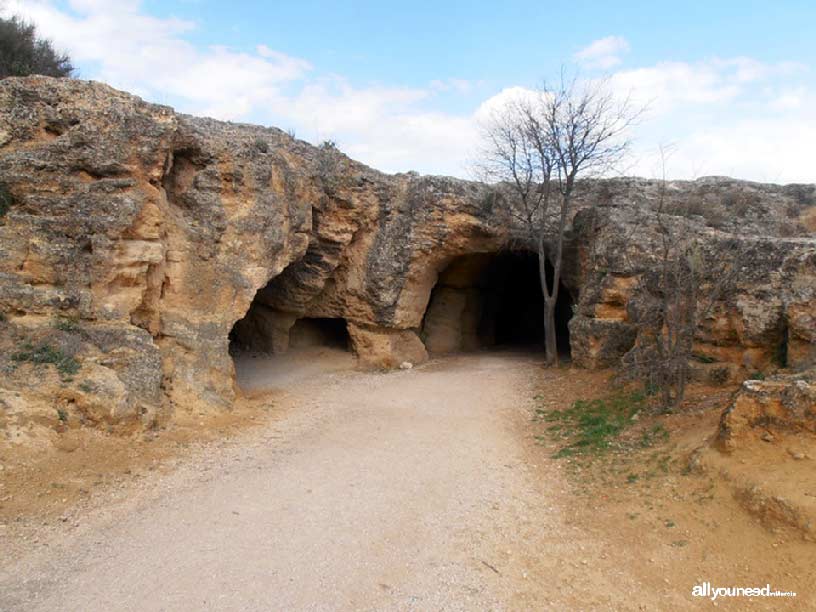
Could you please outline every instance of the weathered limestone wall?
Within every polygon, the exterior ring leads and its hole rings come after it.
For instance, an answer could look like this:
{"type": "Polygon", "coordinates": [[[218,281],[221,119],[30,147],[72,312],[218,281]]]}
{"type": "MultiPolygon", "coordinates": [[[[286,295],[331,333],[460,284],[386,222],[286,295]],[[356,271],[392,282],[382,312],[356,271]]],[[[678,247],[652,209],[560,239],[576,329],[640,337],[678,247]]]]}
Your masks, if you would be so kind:
{"type": "MultiPolygon", "coordinates": [[[[715,379],[723,376],[722,368],[728,365],[726,379],[764,370],[782,360],[791,368],[806,368],[816,363],[816,281],[816,239],[803,237],[789,238],[750,233],[738,234],[710,227],[701,219],[692,221],[707,261],[729,260],[734,252],[739,252],[736,289],[716,304],[697,332],[694,351],[702,360],[713,364],[697,364],[697,370],[711,370],[715,379]]],[[[656,223],[648,211],[639,213],[640,222],[636,224],[629,210],[618,208],[603,212],[605,226],[595,234],[595,239],[582,241],[582,258],[586,272],[576,313],[570,324],[573,335],[573,358],[583,367],[615,365],[625,347],[634,345],[639,331],[632,321],[640,303],[648,298],[649,275],[653,273],[660,249],[656,223]]],[[[575,219],[576,231],[586,234],[594,223],[590,217],[600,212],[586,210],[575,219]]]]}
{"type": "MultiPolygon", "coordinates": [[[[458,256],[500,251],[511,231],[510,222],[487,185],[447,178],[381,174],[329,148],[319,149],[274,129],[188,117],[97,83],[33,77],[0,81],[0,186],[12,200],[0,219],[0,400],[2,419],[54,418],[55,407],[92,423],[152,422],[180,409],[229,407],[235,395],[233,364],[228,352],[230,332],[256,299],[265,309],[245,325],[266,331],[264,350],[285,350],[290,328],[299,317],[344,318],[361,365],[394,368],[403,361],[420,362],[428,354],[418,334],[438,274],[458,256]]],[[[779,187],[726,181],[671,183],[672,198],[710,201],[719,215],[699,216],[699,230],[712,250],[733,233],[750,234],[757,245],[746,267],[740,295],[722,308],[700,333],[700,350],[744,369],[765,364],[784,335],[790,361],[803,365],[813,360],[816,263],[814,186],[779,187]]],[[[575,363],[589,368],[613,364],[634,344],[638,332],[628,320],[629,308],[637,301],[641,278],[653,260],[653,237],[625,239],[654,200],[656,181],[624,180],[586,183],[581,189],[582,205],[599,203],[600,224],[579,212],[568,244],[570,286],[576,288],[577,308],[570,326],[575,363]]]]}

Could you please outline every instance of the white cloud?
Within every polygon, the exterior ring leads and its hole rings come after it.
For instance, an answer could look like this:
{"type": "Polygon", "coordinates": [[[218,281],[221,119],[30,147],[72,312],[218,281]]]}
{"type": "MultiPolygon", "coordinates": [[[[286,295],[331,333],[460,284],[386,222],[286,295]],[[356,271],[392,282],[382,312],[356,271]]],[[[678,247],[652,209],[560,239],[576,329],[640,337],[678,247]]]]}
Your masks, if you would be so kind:
{"type": "Polygon", "coordinates": [[[515,104],[534,101],[537,94],[534,90],[525,87],[515,86],[503,89],[498,93],[484,101],[480,105],[476,110],[473,117],[480,124],[490,120],[494,114],[499,113],[515,104]]]}
{"type": "MultiPolygon", "coordinates": [[[[197,24],[174,18],[159,19],[143,13],[139,0],[69,0],[70,10],[63,10],[52,0],[6,0],[5,12],[22,14],[36,23],[41,33],[66,50],[85,68],[82,77],[99,79],[153,101],[173,104],[182,111],[219,118],[261,121],[296,130],[298,136],[314,141],[332,138],[350,155],[379,169],[392,172],[413,169],[428,173],[468,176],[471,159],[479,152],[479,124],[511,100],[532,96],[530,88],[508,86],[475,106],[472,112],[454,114],[432,110],[439,96],[472,96],[485,84],[459,78],[440,78],[423,87],[359,86],[340,76],[324,75],[303,58],[293,57],[257,41],[252,51],[240,52],[222,46],[196,47],[185,38],[197,24]]],[[[658,174],[655,162],[658,145],[675,144],[668,171],[670,177],[687,178],[708,174],[728,174],[747,179],[787,182],[816,180],[809,153],[816,138],[816,94],[805,67],[791,62],[766,63],[747,56],[692,62],[673,61],[619,71],[610,75],[609,86],[637,104],[648,104],[648,111],[633,135],[637,147],[630,172],[652,177],[658,174]]],[[[595,41],[574,57],[585,67],[608,69],[619,64],[630,46],[623,37],[611,36],[595,41]]]]}
{"type": "Polygon", "coordinates": [[[635,103],[648,106],[652,113],[664,113],[691,105],[731,103],[750,91],[754,96],[753,87],[757,84],[779,77],[789,76],[793,71],[791,63],[767,64],[748,58],[741,57],[729,59],[714,59],[692,63],[682,62],[661,62],[653,66],[615,72],[610,79],[612,87],[623,94],[628,94],[635,103]]]}
{"type": "Polygon", "coordinates": [[[590,68],[596,68],[605,70],[613,67],[621,63],[621,56],[629,51],[630,46],[627,40],[620,36],[609,36],[595,41],[586,47],[575,53],[574,58],[578,63],[590,68]]]}
{"type": "Polygon", "coordinates": [[[161,19],[142,14],[138,0],[72,0],[70,5],[74,13],[63,11],[47,0],[11,1],[6,5],[6,12],[21,15],[35,22],[40,33],[53,40],[56,46],[68,50],[75,61],[91,63],[98,67],[92,77],[151,99],[163,101],[168,97],[188,101],[187,111],[214,115],[226,119],[239,118],[278,93],[282,85],[304,78],[312,66],[305,60],[294,58],[260,45],[254,54],[235,52],[219,45],[200,51],[182,36],[195,28],[195,23],[173,18],[161,19]]]}
{"type": "Polygon", "coordinates": [[[808,159],[808,150],[816,132],[816,106],[807,87],[795,85],[795,78],[807,73],[806,67],[791,62],[767,63],[744,57],[718,58],[693,63],[679,62],[662,62],[653,66],[617,72],[610,77],[610,85],[621,95],[628,95],[633,102],[647,107],[644,119],[634,132],[635,152],[631,173],[647,176],[659,176],[659,146],[671,144],[674,152],[666,170],[669,176],[676,178],[694,178],[706,175],[727,175],[752,180],[772,182],[815,182],[816,173],[808,159]]]}
{"type": "MultiPolygon", "coordinates": [[[[809,116],[803,115],[796,118],[766,116],[758,118],[748,118],[726,123],[703,126],[686,134],[682,140],[677,141],[672,155],[667,164],[667,175],[672,178],[696,178],[709,175],[723,175],[763,182],[783,183],[816,181],[811,152],[816,133],[816,112],[809,116]]],[[[660,176],[658,153],[656,149],[647,150],[642,145],[636,164],[633,169],[634,173],[649,177],[660,176]]]]}
{"type": "Polygon", "coordinates": [[[781,111],[798,109],[802,107],[804,103],[805,91],[801,88],[793,90],[780,92],[772,101],[771,104],[774,108],[781,111]]]}

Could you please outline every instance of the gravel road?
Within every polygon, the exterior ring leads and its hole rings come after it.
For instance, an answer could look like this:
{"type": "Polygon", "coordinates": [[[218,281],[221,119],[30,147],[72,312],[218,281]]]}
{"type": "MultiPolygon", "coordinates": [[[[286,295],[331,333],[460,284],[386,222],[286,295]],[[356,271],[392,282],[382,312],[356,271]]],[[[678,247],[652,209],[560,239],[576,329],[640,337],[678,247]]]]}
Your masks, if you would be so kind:
{"type": "MultiPolygon", "coordinates": [[[[595,541],[565,520],[568,492],[554,461],[552,476],[542,483],[525,447],[533,380],[542,370],[536,359],[521,355],[485,354],[453,358],[390,374],[337,371],[313,372],[310,378],[275,379],[273,395],[287,408],[240,444],[214,448],[187,460],[124,508],[107,515],[85,517],[82,529],[58,539],[0,571],[0,610],[489,610],[561,609],[610,605],[623,610],[628,589],[636,589],[638,581],[612,562],[602,562],[595,541]],[[599,561],[588,568],[586,558],[599,561]]],[[[263,363],[255,363],[242,384],[259,392],[265,386],[263,363]]]]}

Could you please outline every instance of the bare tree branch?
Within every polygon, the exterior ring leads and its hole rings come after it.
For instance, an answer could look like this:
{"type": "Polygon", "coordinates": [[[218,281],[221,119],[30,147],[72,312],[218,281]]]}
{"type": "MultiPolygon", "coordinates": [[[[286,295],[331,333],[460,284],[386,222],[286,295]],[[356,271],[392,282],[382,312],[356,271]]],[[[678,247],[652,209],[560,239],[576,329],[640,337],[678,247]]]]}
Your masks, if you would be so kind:
{"type": "Polygon", "coordinates": [[[554,88],[545,84],[528,98],[517,100],[492,116],[484,130],[485,149],[482,166],[486,178],[507,185],[514,196],[507,199],[511,219],[521,220],[525,241],[538,250],[540,283],[545,305],[545,339],[548,364],[558,362],[554,314],[561,280],[565,234],[573,212],[573,195],[578,176],[603,174],[614,168],[623,158],[630,145],[625,135],[639,114],[626,99],[622,103],[615,98],[605,81],[585,82],[566,78],[562,71],[560,82],[554,88]],[[548,262],[553,268],[552,278],[548,280],[546,272],[548,262]]]}

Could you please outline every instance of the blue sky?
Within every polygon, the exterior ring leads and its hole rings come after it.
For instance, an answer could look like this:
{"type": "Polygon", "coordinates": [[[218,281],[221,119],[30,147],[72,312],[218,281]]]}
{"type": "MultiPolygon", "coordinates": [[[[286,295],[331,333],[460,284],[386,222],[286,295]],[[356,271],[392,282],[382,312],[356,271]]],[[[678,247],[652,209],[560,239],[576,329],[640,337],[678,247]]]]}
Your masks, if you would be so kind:
{"type": "Polygon", "coordinates": [[[385,171],[417,171],[468,177],[479,150],[479,124],[505,100],[557,74],[563,64],[587,80],[607,76],[611,89],[649,107],[632,135],[635,145],[627,171],[651,177],[659,173],[658,147],[672,147],[666,173],[680,179],[721,173],[764,182],[816,182],[816,167],[809,159],[816,132],[816,43],[813,39],[815,2],[580,2],[342,2],[229,2],[206,0],[6,0],[6,11],[24,15],[76,59],[82,78],[97,79],[183,111],[292,129],[305,140],[334,139],[348,154],[385,171]]]}

